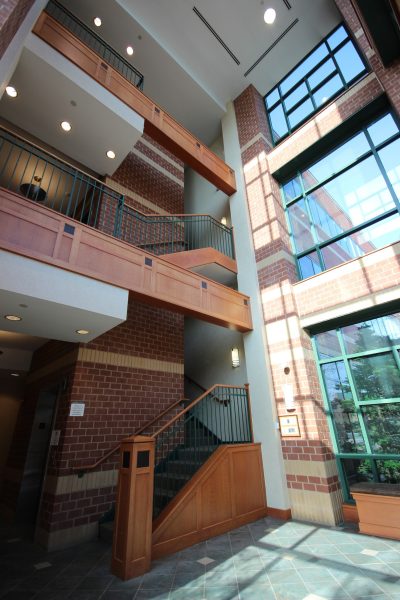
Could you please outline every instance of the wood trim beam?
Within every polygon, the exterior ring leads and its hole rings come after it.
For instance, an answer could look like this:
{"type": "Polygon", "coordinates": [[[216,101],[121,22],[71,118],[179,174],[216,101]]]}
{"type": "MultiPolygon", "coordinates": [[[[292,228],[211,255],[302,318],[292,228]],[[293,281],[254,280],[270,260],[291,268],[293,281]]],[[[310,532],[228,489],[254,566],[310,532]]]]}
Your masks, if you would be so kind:
{"type": "Polygon", "coordinates": [[[43,11],[34,28],[33,32],[44,41],[63,55],[145,119],[144,131],[151,137],[218,188],[230,196],[236,192],[235,172],[220,158],[175,120],[165,111],[105,62],[60,24],[43,11]]]}
{"type": "Polygon", "coordinates": [[[164,260],[186,269],[190,269],[201,266],[215,264],[236,274],[237,274],[237,265],[235,260],[210,247],[199,249],[173,253],[164,256],[164,260]]]}
{"type": "Polygon", "coordinates": [[[68,218],[54,210],[41,206],[10,191],[0,188],[0,248],[18,254],[129,290],[132,295],[141,301],[243,332],[250,331],[252,327],[249,297],[190,271],[182,268],[93,228],[68,218]]]}

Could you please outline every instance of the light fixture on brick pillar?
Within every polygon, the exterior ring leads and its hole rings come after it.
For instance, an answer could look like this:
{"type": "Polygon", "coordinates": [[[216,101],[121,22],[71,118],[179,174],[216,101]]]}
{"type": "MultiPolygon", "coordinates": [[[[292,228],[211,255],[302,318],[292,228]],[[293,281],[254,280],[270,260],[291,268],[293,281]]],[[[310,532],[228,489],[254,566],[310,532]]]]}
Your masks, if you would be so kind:
{"type": "Polygon", "coordinates": [[[237,347],[233,347],[231,350],[231,354],[232,366],[234,368],[236,368],[240,366],[240,357],[239,350],[237,347]]]}

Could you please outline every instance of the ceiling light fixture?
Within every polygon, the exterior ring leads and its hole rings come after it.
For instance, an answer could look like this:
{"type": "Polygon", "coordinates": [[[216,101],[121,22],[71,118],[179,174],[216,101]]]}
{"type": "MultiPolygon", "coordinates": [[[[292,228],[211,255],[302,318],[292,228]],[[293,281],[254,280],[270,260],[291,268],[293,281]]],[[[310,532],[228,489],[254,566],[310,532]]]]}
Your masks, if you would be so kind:
{"type": "Polygon", "coordinates": [[[13,86],[8,86],[7,85],[6,90],[7,95],[13,98],[15,98],[18,94],[16,90],[13,86]]]}
{"type": "Polygon", "coordinates": [[[126,49],[127,54],[130,56],[132,56],[134,54],[134,50],[132,46],[128,46],[126,49]]]}
{"type": "Polygon", "coordinates": [[[71,124],[69,122],[65,121],[64,121],[62,122],[61,123],[61,127],[64,131],[69,132],[71,129],[71,124]]]}
{"type": "Polygon", "coordinates": [[[94,19],[94,23],[96,27],[100,27],[102,23],[101,19],[99,17],[95,17],[94,19]]]}
{"type": "Polygon", "coordinates": [[[266,24],[270,24],[274,23],[276,16],[276,12],[273,8],[269,8],[265,11],[264,16],[264,20],[266,24]]]}
{"type": "Polygon", "coordinates": [[[77,332],[75,333],[78,333],[80,335],[85,335],[89,334],[89,330],[83,329],[79,329],[75,331],[77,332]]]}
{"type": "Polygon", "coordinates": [[[4,315],[4,318],[10,321],[22,321],[22,317],[15,315],[4,315]]]}
{"type": "Polygon", "coordinates": [[[13,373],[15,372],[11,373],[11,376],[15,377],[19,377],[21,375],[18,373],[13,373]]]}
{"type": "Polygon", "coordinates": [[[106,154],[108,158],[112,159],[116,158],[114,157],[116,156],[114,151],[112,150],[108,150],[106,154]]]}

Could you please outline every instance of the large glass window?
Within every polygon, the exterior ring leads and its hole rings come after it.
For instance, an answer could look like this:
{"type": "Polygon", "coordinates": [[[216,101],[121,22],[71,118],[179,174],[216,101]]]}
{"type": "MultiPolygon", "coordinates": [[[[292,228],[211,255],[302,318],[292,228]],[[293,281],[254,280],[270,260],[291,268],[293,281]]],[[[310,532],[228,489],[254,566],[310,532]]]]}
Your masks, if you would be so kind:
{"type": "Polygon", "coordinates": [[[266,95],[265,102],[273,140],[275,144],[285,137],[303,122],[341,92],[352,84],[367,72],[367,68],[343,25],[340,25],[284,78],[281,82],[266,95]]]}
{"type": "Polygon", "coordinates": [[[350,500],[350,486],[357,481],[370,481],[394,483],[400,483],[400,313],[370,320],[315,335],[313,340],[334,446],[346,499],[350,500]]]}
{"type": "Polygon", "coordinates": [[[303,279],[384,246],[400,239],[400,130],[392,114],[388,113],[373,122],[322,158],[307,167],[281,186],[288,219],[294,253],[297,257],[299,276],[303,279]]]}

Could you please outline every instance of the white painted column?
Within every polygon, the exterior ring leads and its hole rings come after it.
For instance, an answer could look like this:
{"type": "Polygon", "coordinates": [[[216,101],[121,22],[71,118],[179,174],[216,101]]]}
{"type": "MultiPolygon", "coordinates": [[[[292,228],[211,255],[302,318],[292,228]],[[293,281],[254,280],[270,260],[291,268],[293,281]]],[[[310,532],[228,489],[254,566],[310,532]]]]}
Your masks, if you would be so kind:
{"type": "Polygon", "coordinates": [[[268,507],[282,509],[291,508],[287,490],[286,478],[279,433],[277,427],[277,416],[272,386],[261,301],[246,196],[236,118],[233,103],[227,104],[227,111],[222,120],[222,129],[226,162],[235,170],[236,176],[237,191],[230,199],[231,218],[235,233],[235,247],[238,270],[238,287],[241,292],[250,296],[254,331],[244,335],[244,342],[248,379],[250,390],[254,435],[255,442],[261,442],[268,507]]]}
{"type": "Polygon", "coordinates": [[[1,59],[0,64],[0,98],[1,98],[12,76],[17,65],[26,39],[47,3],[47,0],[36,0],[33,4],[1,59]]]}

